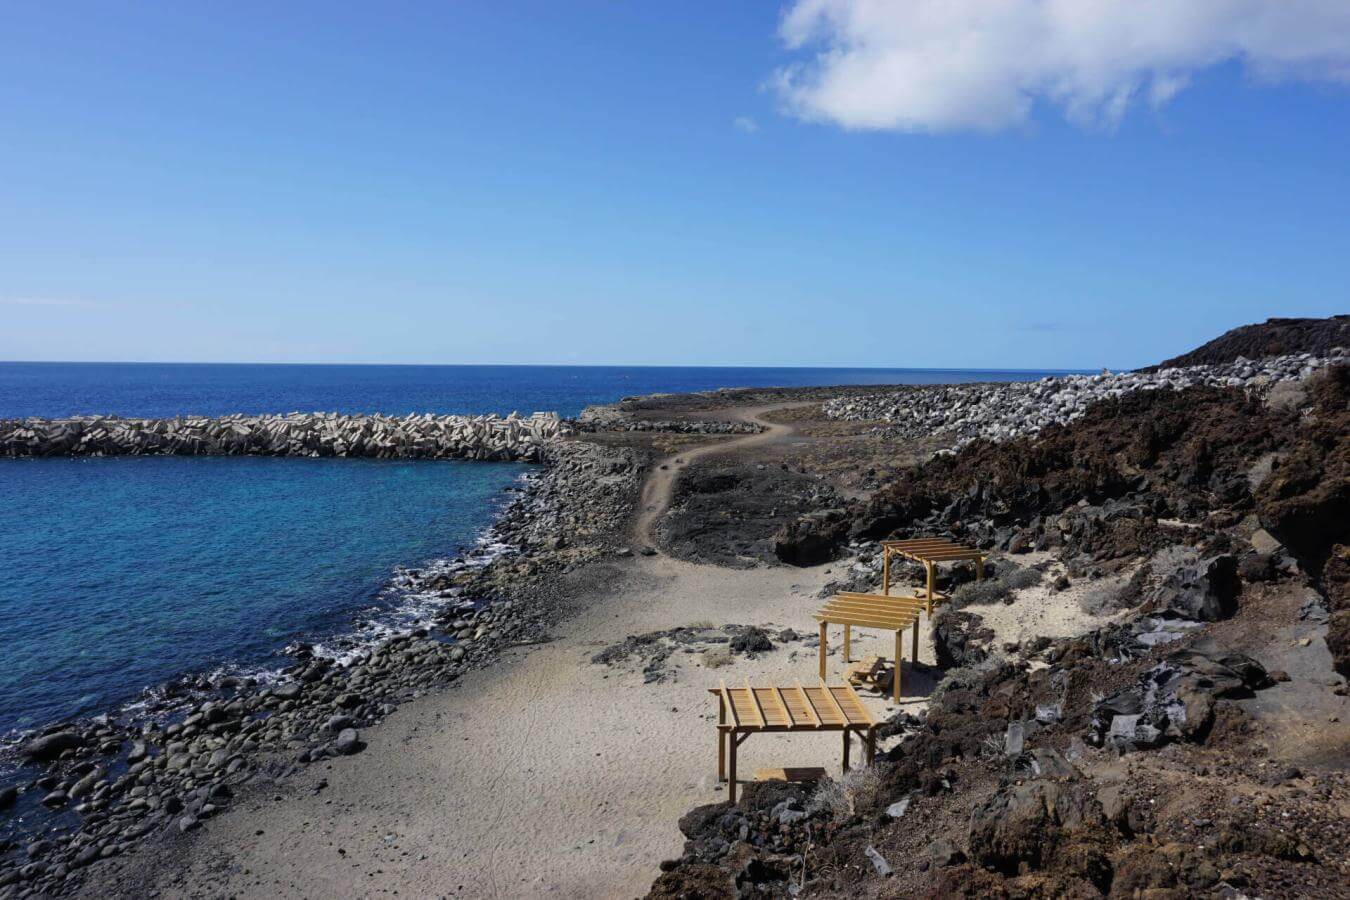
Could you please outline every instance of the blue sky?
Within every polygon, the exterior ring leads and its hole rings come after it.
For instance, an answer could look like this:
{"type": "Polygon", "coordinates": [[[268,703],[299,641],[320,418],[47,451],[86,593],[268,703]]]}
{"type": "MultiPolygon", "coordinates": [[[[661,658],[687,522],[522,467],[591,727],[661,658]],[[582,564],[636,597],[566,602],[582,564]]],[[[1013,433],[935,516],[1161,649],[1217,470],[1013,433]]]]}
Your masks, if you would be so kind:
{"type": "MultiPolygon", "coordinates": [[[[1029,70],[1017,49],[972,87],[923,54],[949,37],[945,31],[916,51],[904,22],[882,47],[863,46],[837,22],[789,34],[790,9],[759,3],[635,4],[567,3],[6,4],[0,77],[0,359],[354,362],[948,366],[1050,368],[1141,365],[1186,350],[1232,326],[1275,316],[1349,312],[1350,100],[1342,69],[1312,70],[1285,45],[1212,53],[1202,39],[1166,48],[1165,62],[1125,60],[1111,70],[1029,70]],[[819,53],[899,61],[904,90],[820,68],[819,53]],[[1112,103],[1122,79],[1140,85],[1129,104],[1112,103]],[[1014,116],[993,84],[1028,104],[1014,116]]],[[[1334,41],[1316,57],[1340,63],[1334,41]]]]}

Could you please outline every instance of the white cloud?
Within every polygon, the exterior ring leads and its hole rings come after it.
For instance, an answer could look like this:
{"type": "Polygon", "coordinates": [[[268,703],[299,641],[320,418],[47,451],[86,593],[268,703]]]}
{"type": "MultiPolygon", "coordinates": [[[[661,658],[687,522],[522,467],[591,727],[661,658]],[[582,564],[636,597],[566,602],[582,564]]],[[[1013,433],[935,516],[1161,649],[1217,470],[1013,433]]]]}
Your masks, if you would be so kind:
{"type": "Polygon", "coordinates": [[[737,129],[745,133],[750,134],[756,133],[759,129],[758,123],[752,118],[748,116],[737,116],[733,121],[733,126],[737,129]]]}
{"type": "Polygon", "coordinates": [[[1257,78],[1350,83],[1350,0],[794,0],[779,25],[780,38],[802,58],[774,73],[773,83],[789,111],[806,120],[831,122],[846,128],[920,132],[995,131],[1026,124],[1037,102],[1058,106],[1073,123],[1093,127],[1114,127],[1138,97],[1159,108],[1185,89],[1195,71],[1234,60],[1257,78]]]}

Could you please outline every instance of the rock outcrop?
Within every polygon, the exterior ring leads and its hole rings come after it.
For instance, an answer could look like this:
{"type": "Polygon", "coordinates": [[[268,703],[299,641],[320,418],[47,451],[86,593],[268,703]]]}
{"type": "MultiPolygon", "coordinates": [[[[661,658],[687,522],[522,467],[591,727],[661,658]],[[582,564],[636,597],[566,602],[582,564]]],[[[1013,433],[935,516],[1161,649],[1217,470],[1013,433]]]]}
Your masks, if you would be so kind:
{"type": "Polygon", "coordinates": [[[1326,318],[1272,318],[1263,323],[1242,326],[1235,328],[1189,352],[1144,370],[1230,363],[1239,357],[1256,358],[1304,353],[1323,356],[1332,348],[1350,346],[1350,315],[1339,315],[1326,318]]]}
{"type": "Polygon", "coordinates": [[[1161,369],[1157,371],[1051,377],[1032,382],[913,386],[899,391],[833,399],[823,404],[827,415],[834,419],[885,422],[898,438],[921,438],[936,434],[946,435],[955,450],[979,438],[999,442],[1037,433],[1052,425],[1069,423],[1083,416],[1092,405],[1138,392],[1177,391],[1196,387],[1241,388],[1257,393],[1267,392],[1276,384],[1304,379],[1325,366],[1345,364],[1350,358],[1344,348],[1336,348],[1319,357],[1304,353],[1255,361],[1242,358],[1224,365],[1161,369]]]}

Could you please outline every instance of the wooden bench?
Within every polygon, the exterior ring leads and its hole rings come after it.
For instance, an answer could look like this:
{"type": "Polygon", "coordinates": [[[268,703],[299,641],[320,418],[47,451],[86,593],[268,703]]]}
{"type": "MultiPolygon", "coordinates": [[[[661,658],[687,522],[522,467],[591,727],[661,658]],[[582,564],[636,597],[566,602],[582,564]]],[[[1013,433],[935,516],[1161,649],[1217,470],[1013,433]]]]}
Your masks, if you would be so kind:
{"type": "MultiPolygon", "coordinates": [[[[723,682],[709,693],[717,695],[719,704],[718,733],[718,780],[729,782],[728,802],[736,803],[737,777],[737,749],[751,734],[762,733],[819,732],[838,731],[843,734],[843,771],[848,772],[852,736],[856,734],[863,741],[866,763],[871,764],[875,755],[877,725],[851,686],[821,684],[807,687],[796,681],[792,686],[752,686],[748,680],[743,687],[729,687],[723,682]]],[[[786,769],[784,773],[802,770],[786,769]]]]}

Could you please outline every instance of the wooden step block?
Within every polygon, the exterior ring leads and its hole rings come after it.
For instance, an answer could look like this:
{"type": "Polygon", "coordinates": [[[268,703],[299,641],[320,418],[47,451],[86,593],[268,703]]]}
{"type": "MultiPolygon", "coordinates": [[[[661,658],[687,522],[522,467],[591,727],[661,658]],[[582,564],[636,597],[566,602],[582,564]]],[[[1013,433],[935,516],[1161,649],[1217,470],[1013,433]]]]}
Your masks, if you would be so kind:
{"type": "Polygon", "coordinates": [[[795,783],[811,783],[823,780],[827,777],[826,769],[820,767],[787,767],[783,768],[763,768],[755,770],[755,781],[773,781],[795,783]]]}

